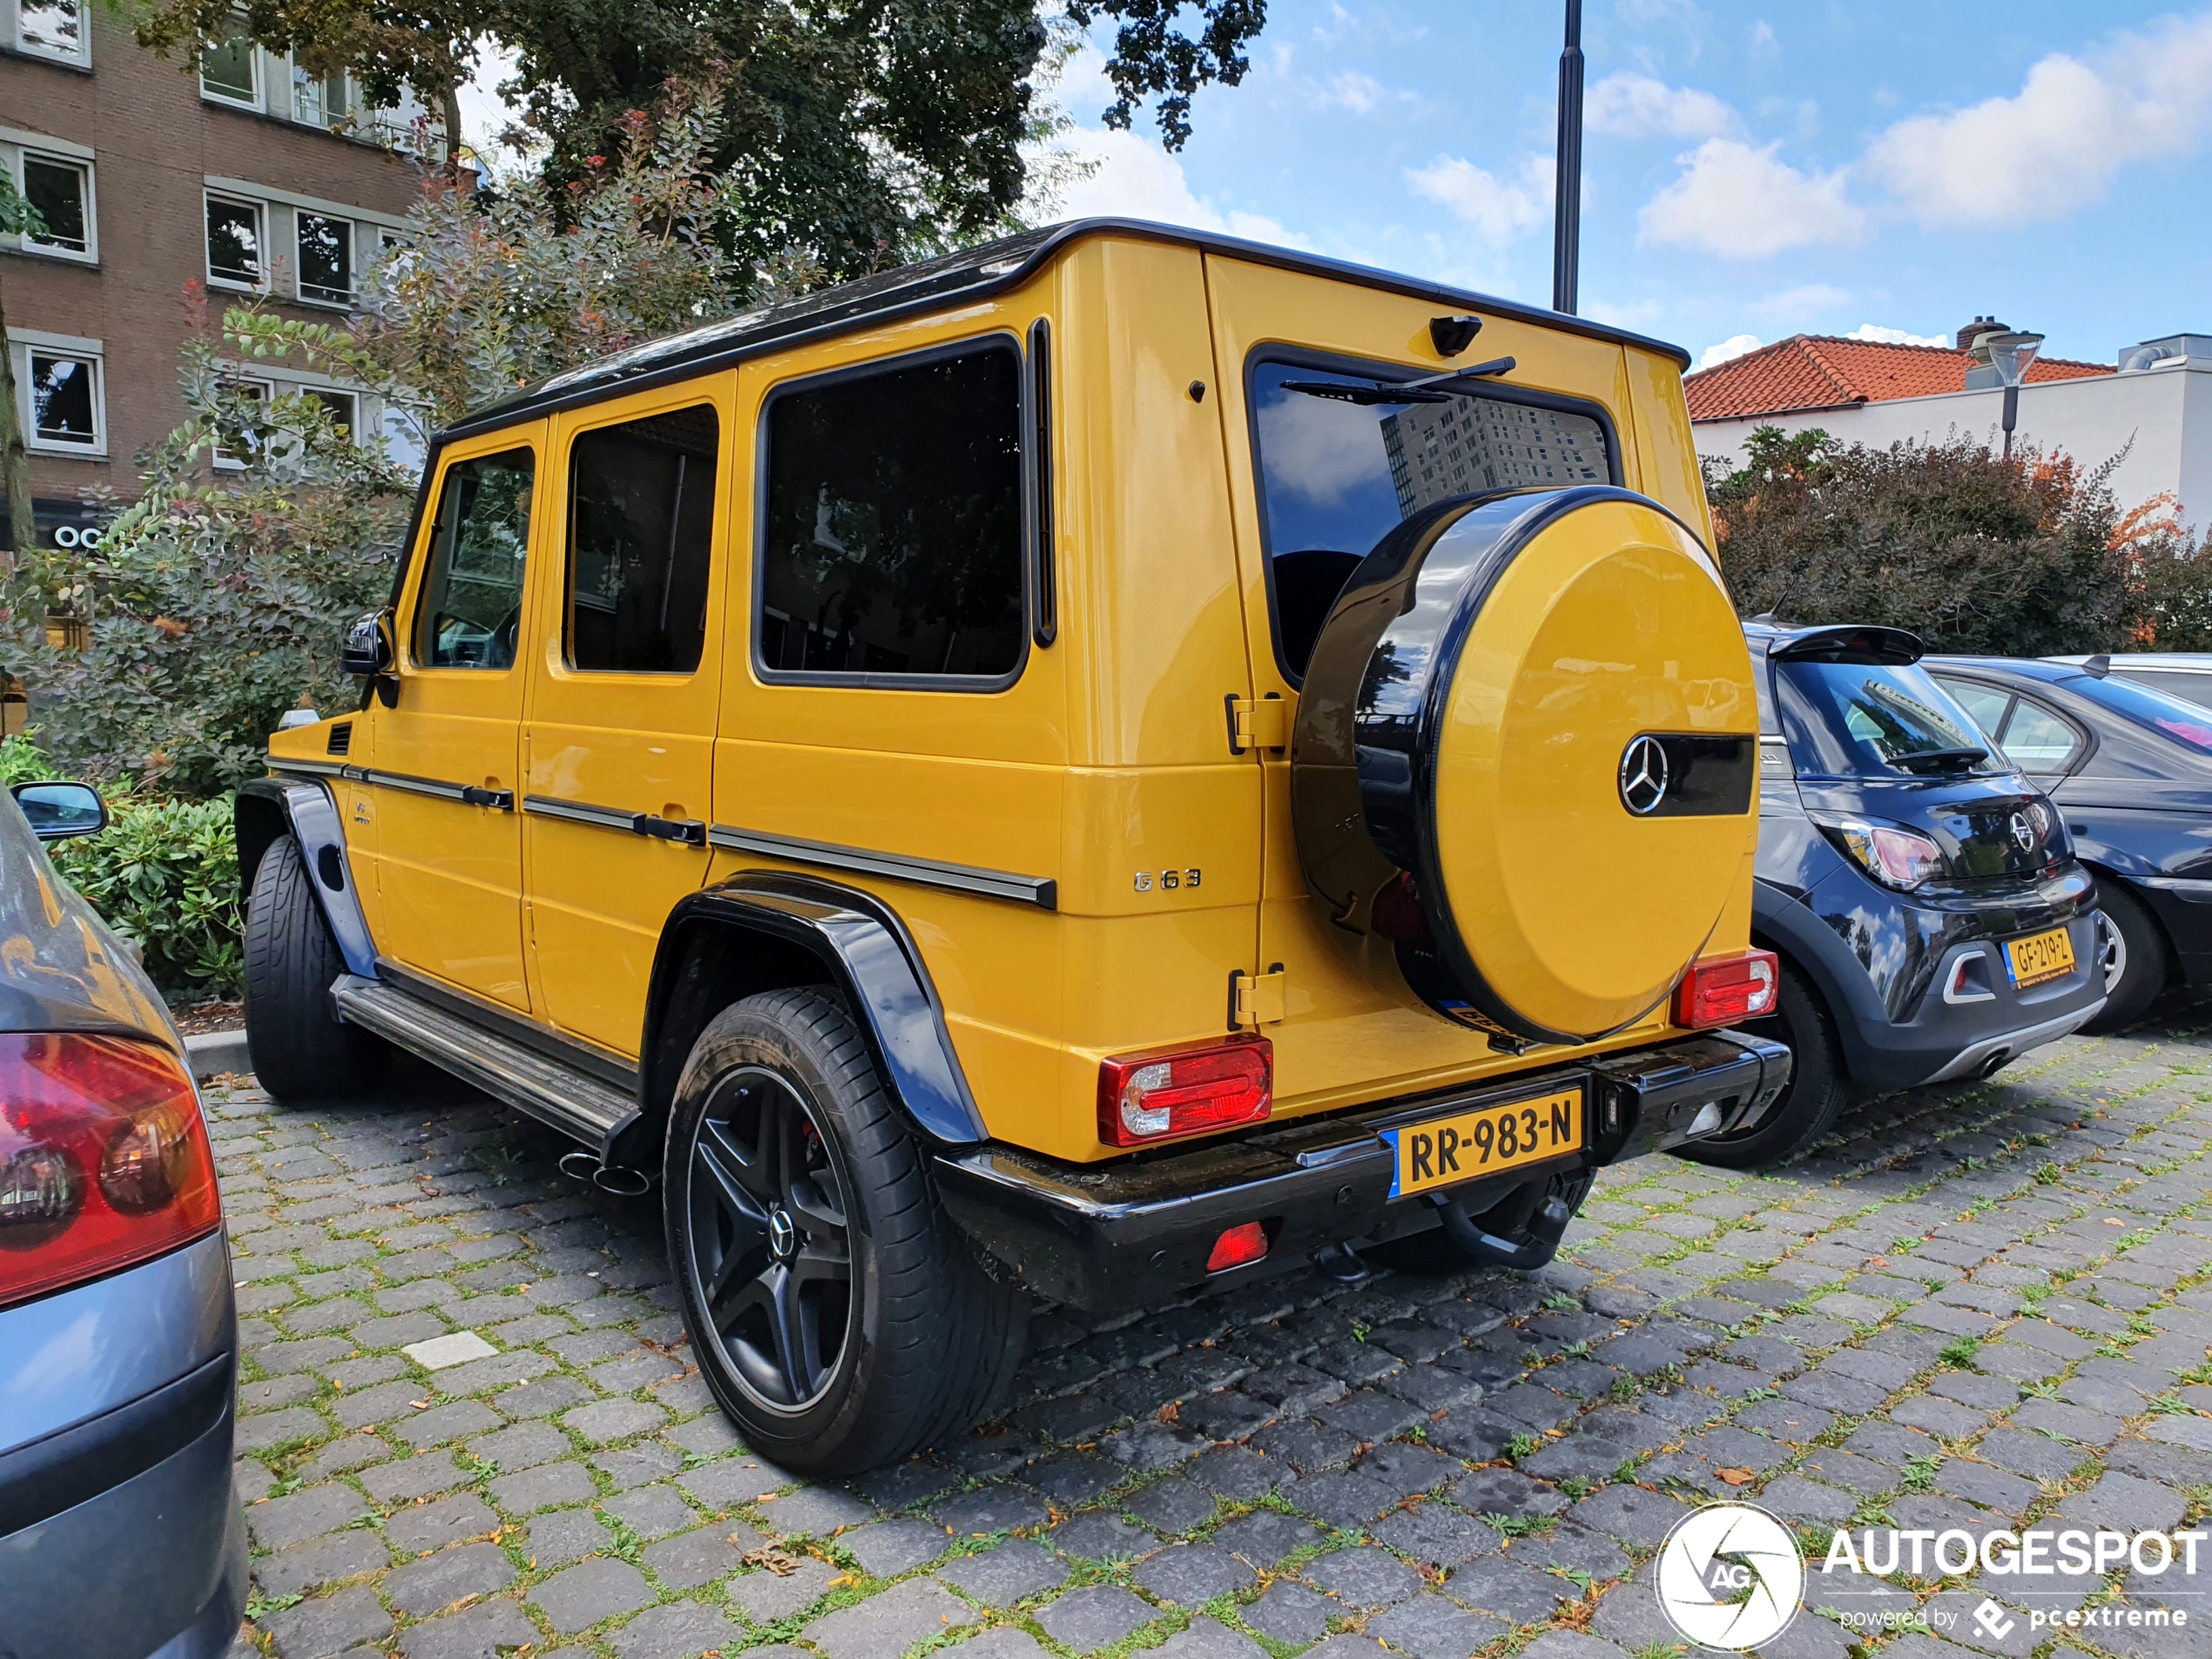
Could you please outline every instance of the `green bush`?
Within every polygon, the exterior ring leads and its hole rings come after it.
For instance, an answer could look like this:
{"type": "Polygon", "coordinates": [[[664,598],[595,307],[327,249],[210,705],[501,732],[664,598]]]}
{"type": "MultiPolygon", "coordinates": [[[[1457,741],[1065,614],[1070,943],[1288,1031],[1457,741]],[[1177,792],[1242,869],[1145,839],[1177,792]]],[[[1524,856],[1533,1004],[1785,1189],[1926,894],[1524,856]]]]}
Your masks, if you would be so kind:
{"type": "MultiPolygon", "coordinates": [[[[241,981],[241,908],[236,845],[230,797],[191,801],[118,790],[108,794],[111,825],[99,835],[56,843],[48,850],[56,867],[115,931],[140,946],[148,974],[172,1001],[234,995],[241,981]]],[[[59,776],[40,749],[21,737],[0,741],[0,786],[59,776]]]]}

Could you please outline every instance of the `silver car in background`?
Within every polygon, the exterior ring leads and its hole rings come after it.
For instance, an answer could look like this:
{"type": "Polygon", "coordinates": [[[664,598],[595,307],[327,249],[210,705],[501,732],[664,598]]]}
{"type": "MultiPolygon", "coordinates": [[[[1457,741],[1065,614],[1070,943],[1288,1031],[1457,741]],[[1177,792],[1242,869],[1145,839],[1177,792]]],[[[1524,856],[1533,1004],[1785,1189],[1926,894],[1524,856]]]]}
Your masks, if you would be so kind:
{"type": "Polygon", "coordinates": [[[51,867],[40,840],[95,833],[107,821],[98,797],[83,785],[40,782],[0,798],[0,1659],[213,1659],[236,1635],[246,1595],[246,1539],[232,1476],[238,1347],[233,1285],[212,1150],[180,1038],[133,955],[51,867]]]}

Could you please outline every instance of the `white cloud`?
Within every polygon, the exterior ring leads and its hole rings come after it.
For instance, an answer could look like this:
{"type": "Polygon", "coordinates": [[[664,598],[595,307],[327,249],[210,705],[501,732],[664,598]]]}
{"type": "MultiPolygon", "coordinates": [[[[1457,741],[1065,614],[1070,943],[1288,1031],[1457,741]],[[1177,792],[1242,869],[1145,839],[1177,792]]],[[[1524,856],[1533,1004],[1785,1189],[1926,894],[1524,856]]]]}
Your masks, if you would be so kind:
{"type": "Polygon", "coordinates": [[[1763,343],[1758,336],[1749,334],[1740,334],[1706,348],[1700,357],[1698,366],[1700,369],[1708,368],[1760,348],[1763,343]]]}
{"type": "Polygon", "coordinates": [[[1786,320],[1808,313],[1833,310],[1851,300],[1851,293],[1831,284],[1817,283],[1803,285],[1760,298],[1749,307],[1758,314],[1786,320]]]}
{"type": "Polygon", "coordinates": [[[1920,336],[1905,330],[1868,323],[1863,323],[1843,337],[1864,341],[1927,347],[1952,347],[1954,341],[1950,334],[1920,336]]]}
{"type": "Polygon", "coordinates": [[[1384,459],[1375,412],[1337,402],[1289,394],[1277,401],[1262,404],[1258,417],[1263,450],[1268,458],[1271,489],[1278,479],[1291,492],[1322,507],[1340,503],[1349,489],[1372,478],[1384,459]]]}
{"type": "Polygon", "coordinates": [[[1425,167],[1406,169],[1407,185],[1417,194],[1442,204],[1486,237],[1501,241],[1511,239],[1548,220],[1552,213],[1554,159],[1548,156],[1530,154],[1521,158],[1518,179],[1505,179],[1461,158],[1441,156],[1425,167]]]}
{"type": "Polygon", "coordinates": [[[1348,71],[1338,74],[1328,84],[1324,101],[1358,114],[1371,113],[1386,102],[1393,101],[1399,97],[1371,77],[1360,72],[1348,71]]]}
{"type": "Polygon", "coordinates": [[[1742,127],[1736,111],[1715,95],[1687,87],[1672,87],[1652,77],[1624,71],[1604,78],[1589,89],[1586,103],[1586,124],[1591,131],[1632,138],[1656,135],[1696,139],[1736,134],[1742,127]]]}
{"type": "Polygon", "coordinates": [[[1078,128],[1064,135],[1065,145],[1078,157],[1098,164],[1092,174],[1068,185],[1056,208],[1056,217],[1067,219],[1100,216],[1138,218],[1188,226],[1282,246],[1305,246],[1309,245],[1271,218],[1211,203],[1193,192],[1180,161],[1133,131],[1078,128]]]}
{"type": "Polygon", "coordinates": [[[1763,19],[1756,21],[1749,34],[1749,49],[1755,57],[1770,55],[1778,50],[1777,37],[1770,24],[1763,19]]]}
{"type": "Polygon", "coordinates": [[[2212,11],[2188,19],[2168,19],[2145,34],[2126,33],[2087,59],[2054,52],[2032,65],[2020,91],[1946,114],[1912,117],[1893,125],[1869,148],[1869,166],[1929,226],[2001,226],[2060,217],[2101,198],[2118,170],[2131,162],[2191,152],[2212,126],[2212,11]]]}
{"type": "Polygon", "coordinates": [[[1844,199],[1843,171],[1822,174],[1800,172],[1778,159],[1778,144],[1758,148],[1732,138],[1713,138],[1683,158],[1683,172],[1641,210],[1638,239],[1648,245],[1669,246],[1734,260],[1762,259],[1796,246],[1855,242],[1865,231],[1865,213],[1844,199]]]}

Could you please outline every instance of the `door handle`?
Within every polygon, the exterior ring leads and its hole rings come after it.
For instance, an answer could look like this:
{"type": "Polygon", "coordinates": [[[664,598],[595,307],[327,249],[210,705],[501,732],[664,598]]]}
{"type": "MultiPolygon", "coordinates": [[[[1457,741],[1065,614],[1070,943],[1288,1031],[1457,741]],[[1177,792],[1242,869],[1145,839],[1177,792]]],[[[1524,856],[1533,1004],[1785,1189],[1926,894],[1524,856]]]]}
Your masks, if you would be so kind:
{"type": "Polygon", "coordinates": [[[502,811],[511,811],[514,805],[514,793],[511,790],[490,789],[472,786],[462,786],[460,793],[463,804],[490,807],[502,811]]]}
{"type": "Polygon", "coordinates": [[[638,814],[633,821],[635,833],[652,838],[671,840],[688,846],[703,846],[706,845],[706,824],[699,819],[672,819],[650,814],[638,814]]]}

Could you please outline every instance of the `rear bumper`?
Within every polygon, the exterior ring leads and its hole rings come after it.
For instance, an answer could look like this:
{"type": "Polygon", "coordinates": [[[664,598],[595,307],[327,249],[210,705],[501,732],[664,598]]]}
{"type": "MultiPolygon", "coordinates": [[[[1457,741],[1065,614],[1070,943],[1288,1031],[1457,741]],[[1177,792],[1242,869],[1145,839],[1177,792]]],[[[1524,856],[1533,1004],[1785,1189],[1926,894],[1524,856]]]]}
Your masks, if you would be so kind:
{"type": "Polygon", "coordinates": [[[138,1267],[0,1313],[0,1438],[15,1440],[0,1452],[0,1652],[88,1659],[218,1659],[233,1638],[246,1596],[246,1538],[233,1483],[237,1339],[226,1251],[219,1232],[138,1267]]]}
{"type": "Polygon", "coordinates": [[[1584,1085],[1590,1139],[1577,1159],[1519,1170],[1508,1177],[1453,1190],[1475,1209],[1522,1182],[1563,1168],[1595,1168],[1757,1124],[1790,1077],[1790,1052],[1781,1043],[1727,1030],[1518,1076],[1502,1083],[1377,1103],[1354,1112],[1102,1166],[1066,1163],[999,1144],[937,1156],[940,1193],[957,1224],[1040,1296],[1097,1312],[1141,1306],[1201,1284],[1230,1285],[1331,1244],[1390,1233],[1417,1199],[1392,1202],[1393,1157],[1379,1131],[1494,1103],[1584,1085]],[[1223,1230],[1257,1220],[1267,1226],[1271,1246],[1266,1260],[1209,1276],[1204,1264],[1223,1230]]]}

